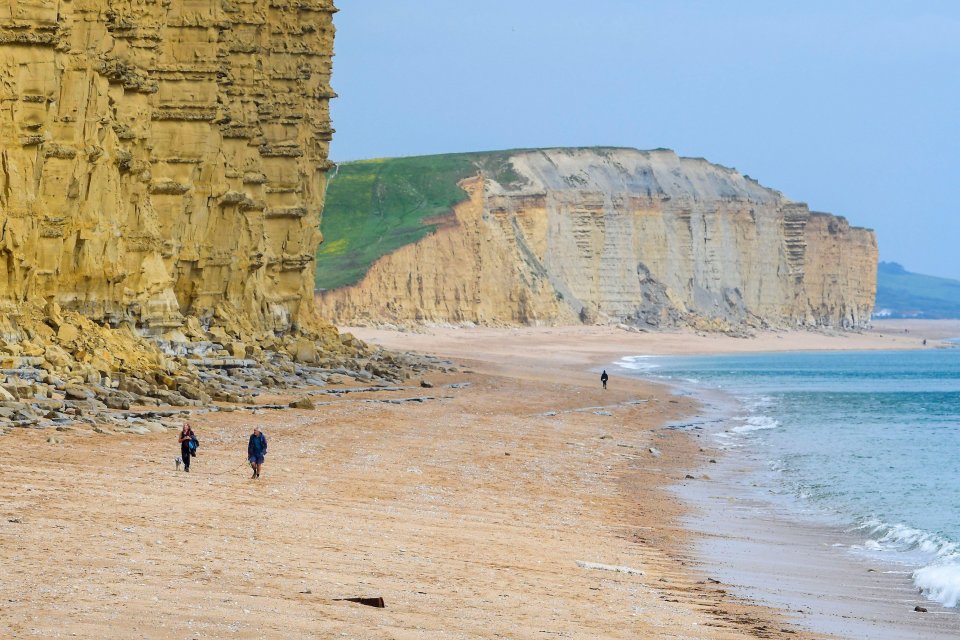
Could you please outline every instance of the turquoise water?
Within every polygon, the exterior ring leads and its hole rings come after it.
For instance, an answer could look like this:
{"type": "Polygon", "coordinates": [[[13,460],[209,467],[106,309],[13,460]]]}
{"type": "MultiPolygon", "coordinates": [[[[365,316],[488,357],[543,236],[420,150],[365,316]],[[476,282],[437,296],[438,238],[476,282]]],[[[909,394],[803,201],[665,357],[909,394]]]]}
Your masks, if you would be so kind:
{"type": "Polygon", "coordinates": [[[772,471],[773,492],[793,497],[804,511],[817,511],[836,520],[862,539],[855,552],[877,555],[910,567],[915,584],[930,598],[953,608],[960,602],[960,349],[900,352],[826,352],[693,357],[633,356],[616,363],[626,373],[664,379],[683,386],[722,389],[738,400],[738,410],[715,436],[723,447],[747,447],[760,454],[772,471]]]}

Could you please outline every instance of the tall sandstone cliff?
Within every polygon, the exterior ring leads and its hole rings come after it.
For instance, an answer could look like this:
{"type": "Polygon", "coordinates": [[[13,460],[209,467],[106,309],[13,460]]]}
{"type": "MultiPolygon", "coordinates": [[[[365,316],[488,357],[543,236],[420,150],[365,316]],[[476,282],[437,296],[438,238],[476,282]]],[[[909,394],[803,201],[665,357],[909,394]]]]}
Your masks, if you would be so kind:
{"type": "Polygon", "coordinates": [[[313,264],[328,161],[330,78],[333,47],[332,0],[17,0],[0,3],[0,259],[0,309],[10,334],[27,304],[55,304],[103,324],[132,326],[143,333],[157,335],[182,325],[186,315],[256,331],[284,332],[313,320],[313,264]]]}
{"type": "Polygon", "coordinates": [[[875,297],[877,248],[873,231],[850,226],[844,218],[812,211],[743,175],[701,159],[681,158],[667,149],[647,152],[627,149],[556,149],[518,152],[508,159],[519,179],[503,184],[482,173],[460,182],[469,195],[430,236],[379,259],[359,284],[321,293],[321,312],[339,322],[469,322],[487,324],[539,324],[609,322],[658,327],[683,324],[706,328],[826,326],[853,328],[867,324],[875,297]]]}

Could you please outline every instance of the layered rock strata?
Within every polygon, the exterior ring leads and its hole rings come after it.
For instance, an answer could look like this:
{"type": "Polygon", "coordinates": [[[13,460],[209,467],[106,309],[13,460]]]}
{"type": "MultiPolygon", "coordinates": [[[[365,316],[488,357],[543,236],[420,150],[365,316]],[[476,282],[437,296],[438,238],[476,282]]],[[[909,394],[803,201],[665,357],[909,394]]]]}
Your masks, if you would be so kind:
{"type": "Polygon", "coordinates": [[[877,248],[873,231],[850,226],[844,218],[815,212],[733,170],[699,159],[681,158],[667,149],[647,152],[627,149],[555,149],[517,153],[509,160],[520,180],[505,185],[481,174],[460,183],[469,196],[431,236],[380,259],[358,285],[321,293],[322,312],[342,323],[468,322],[487,324],[623,323],[644,327],[687,325],[720,331],[748,327],[859,327],[868,322],[875,297],[877,248]]]}
{"type": "Polygon", "coordinates": [[[206,321],[216,313],[251,330],[287,331],[311,313],[313,256],[318,242],[330,128],[328,107],[334,31],[332,0],[257,0],[147,0],[37,0],[0,4],[0,249],[7,276],[0,279],[0,306],[12,318],[23,301],[51,302],[115,326],[125,322],[153,335],[182,325],[185,314],[206,321]]]}
{"type": "Polygon", "coordinates": [[[342,371],[363,382],[403,380],[406,365],[371,350],[318,319],[313,303],[313,273],[331,133],[329,110],[334,8],[332,0],[34,0],[0,3],[0,402],[0,423],[47,425],[86,420],[105,411],[157,405],[193,406],[218,401],[251,403],[263,388],[299,388],[322,383],[342,371]]]}
{"type": "Polygon", "coordinates": [[[0,435],[8,427],[53,428],[63,432],[88,425],[102,432],[143,433],[178,428],[185,413],[234,410],[238,408],[280,408],[286,405],[277,403],[278,395],[300,397],[290,405],[301,409],[313,407],[308,397],[392,388],[410,377],[440,368],[450,370],[450,364],[408,354],[394,354],[371,348],[345,333],[320,344],[306,335],[267,336],[255,343],[242,343],[217,325],[205,330],[194,317],[188,318],[180,338],[148,340],[131,333],[129,325],[111,330],[75,312],[63,311],[53,304],[42,310],[27,302],[21,310],[19,323],[24,336],[15,343],[5,343],[0,356],[0,435]]]}

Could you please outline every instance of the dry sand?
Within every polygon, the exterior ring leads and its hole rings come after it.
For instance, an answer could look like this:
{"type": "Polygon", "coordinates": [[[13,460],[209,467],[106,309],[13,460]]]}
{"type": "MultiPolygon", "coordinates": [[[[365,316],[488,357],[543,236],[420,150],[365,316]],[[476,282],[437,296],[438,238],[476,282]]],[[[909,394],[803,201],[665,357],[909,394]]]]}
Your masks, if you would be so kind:
{"type": "Polygon", "coordinates": [[[658,332],[635,332],[607,326],[530,327],[518,328],[473,328],[433,327],[410,331],[349,327],[342,329],[369,341],[394,349],[433,353],[451,357],[478,359],[491,366],[508,368],[518,365],[538,367],[546,361],[555,366],[601,366],[629,354],[679,355],[790,351],[889,350],[946,347],[942,340],[960,336],[960,321],[887,320],[874,323],[873,328],[861,332],[763,331],[750,338],[743,338],[682,330],[658,332]]]}
{"type": "Polygon", "coordinates": [[[2,438],[9,457],[0,471],[0,574],[0,637],[161,638],[600,638],[805,638],[777,612],[740,600],[693,569],[689,536],[680,526],[683,507],[667,489],[703,460],[694,439],[662,427],[697,410],[691,400],[674,398],[661,387],[619,379],[604,393],[586,367],[634,352],[653,353],[655,347],[694,351],[741,348],[756,350],[797,340],[803,349],[854,343],[889,346],[893,338],[772,335],[756,341],[676,335],[634,334],[607,329],[582,332],[565,330],[441,332],[430,335],[357,331],[362,338],[456,357],[473,371],[430,376],[435,388],[347,395],[315,410],[215,413],[191,419],[203,444],[190,474],[175,472],[176,433],[132,435],[15,430],[2,438]],[[263,478],[253,482],[242,462],[251,425],[260,424],[271,443],[263,478]],[[385,610],[334,600],[337,596],[383,596],[385,610]],[[634,568],[643,575],[580,567],[578,561],[634,568]],[[430,396],[432,400],[391,404],[376,400],[430,396]],[[49,435],[63,436],[63,444],[47,443],[49,435]],[[460,389],[443,385],[469,381],[460,389]]]}

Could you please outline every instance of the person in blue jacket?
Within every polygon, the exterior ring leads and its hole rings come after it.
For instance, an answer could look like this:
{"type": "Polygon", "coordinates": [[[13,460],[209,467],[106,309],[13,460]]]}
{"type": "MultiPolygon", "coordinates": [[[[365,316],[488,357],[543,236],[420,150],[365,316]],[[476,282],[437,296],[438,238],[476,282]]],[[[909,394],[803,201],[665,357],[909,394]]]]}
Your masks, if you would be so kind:
{"type": "Polygon", "coordinates": [[[249,440],[248,449],[248,459],[253,470],[252,480],[260,477],[261,466],[264,461],[264,457],[267,451],[267,441],[264,435],[260,432],[259,428],[255,426],[249,440]]]}

